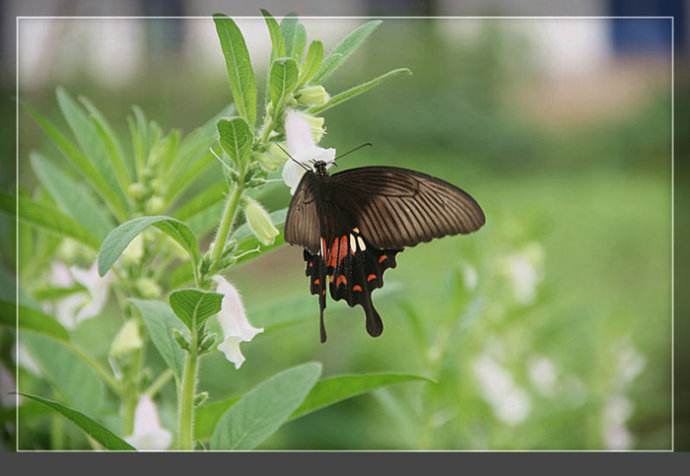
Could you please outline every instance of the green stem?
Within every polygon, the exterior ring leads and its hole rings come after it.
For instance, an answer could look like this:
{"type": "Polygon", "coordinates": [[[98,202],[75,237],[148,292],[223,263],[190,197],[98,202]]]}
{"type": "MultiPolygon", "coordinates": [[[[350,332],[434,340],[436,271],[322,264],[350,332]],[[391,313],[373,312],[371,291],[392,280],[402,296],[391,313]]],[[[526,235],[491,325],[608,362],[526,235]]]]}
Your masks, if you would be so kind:
{"type": "Polygon", "coordinates": [[[215,237],[213,248],[211,252],[211,266],[210,271],[212,272],[216,270],[223,253],[224,248],[230,232],[231,231],[237,215],[238,207],[243,190],[244,184],[243,185],[244,177],[240,177],[237,183],[233,184],[232,189],[229,194],[226,203],[221,222],[215,237]]]}
{"type": "Polygon", "coordinates": [[[165,369],[156,379],[143,393],[147,395],[152,398],[173,378],[173,372],[169,369],[165,369]]]}
{"type": "Polygon", "coordinates": [[[190,349],[186,357],[181,386],[178,421],[178,449],[183,450],[190,451],[194,449],[194,402],[198,369],[198,332],[194,325],[191,332],[191,338],[190,349]]]}

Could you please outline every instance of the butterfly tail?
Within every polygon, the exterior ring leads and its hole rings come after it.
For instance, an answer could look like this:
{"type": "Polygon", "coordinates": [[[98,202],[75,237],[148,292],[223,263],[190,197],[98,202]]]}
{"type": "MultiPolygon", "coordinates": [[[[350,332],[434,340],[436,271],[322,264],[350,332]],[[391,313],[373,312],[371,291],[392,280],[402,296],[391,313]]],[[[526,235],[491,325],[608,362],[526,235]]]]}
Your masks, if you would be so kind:
{"type": "Polygon", "coordinates": [[[382,320],[380,316],[374,307],[371,299],[367,299],[363,307],[365,311],[366,317],[366,329],[369,335],[373,337],[377,337],[381,335],[383,331],[383,324],[382,320]]]}

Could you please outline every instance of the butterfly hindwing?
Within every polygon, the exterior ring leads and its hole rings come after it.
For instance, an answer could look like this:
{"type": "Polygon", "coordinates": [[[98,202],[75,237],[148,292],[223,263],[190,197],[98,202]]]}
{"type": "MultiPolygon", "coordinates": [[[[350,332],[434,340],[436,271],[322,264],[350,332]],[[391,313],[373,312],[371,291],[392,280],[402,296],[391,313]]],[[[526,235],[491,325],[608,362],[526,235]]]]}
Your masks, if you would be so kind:
{"type": "MultiPolygon", "coordinates": [[[[335,300],[345,300],[350,306],[361,305],[365,311],[367,332],[374,337],[380,335],[383,330],[383,323],[373,304],[371,296],[372,291],[383,286],[383,275],[386,269],[396,267],[395,255],[402,250],[378,250],[368,245],[355,226],[349,233],[343,233],[327,242],[324,238],[318,253],[314,255],[305,250],[304,257],[307,264],[306,273],[310,278],[310,292],[325,298],[325,284],[327,280],[331,297],[335,300]]],[[[323,321],[323,310],[325,306],[325,299],[319,302],[321,307],[321,338],[324,342],[326,337],[323,321]]]]}

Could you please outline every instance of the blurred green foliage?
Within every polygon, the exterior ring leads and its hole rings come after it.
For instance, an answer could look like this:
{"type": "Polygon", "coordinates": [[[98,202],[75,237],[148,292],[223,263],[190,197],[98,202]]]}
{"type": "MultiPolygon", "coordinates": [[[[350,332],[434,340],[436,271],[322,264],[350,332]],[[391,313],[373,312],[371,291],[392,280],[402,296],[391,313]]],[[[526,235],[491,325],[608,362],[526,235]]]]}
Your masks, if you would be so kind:
{"type": "MultiPolygon", "coordinates": [[[[487,226],[475,235],[442,239],[402,252],[398,268],[387,273],[387,287],[399,286],[402,291],[377,300],[386,329],[381,339],[368,338],[360,310],[333,303],[328,308],[330,342],[318,344],[318,303],[296,306],[314,319],[274,329],[246,346],[247,364],[236,372],[220,355],[210,355],[202,368],[201,383],[213,401],[224,399],[284,368],[312,359],[324,363],[324,375],[389,370],[426,374],[439,382],[434,385],[413,384],[350,400],[288,424],[261,447],[288,449],[594,449],[606,447],[605,430],[612,425],[607,409],[616,396],[633,406],[624,422],[634,448],[661,449],[670,447],[671,390],[670,251],[670,100],[667,86],[641,99],[620,119],[594,119],[572,128],[549,127],[517,109],[507,95],[532,78],[533,51],[524,39],[488,21],[473,40],[448,40],[432,22],[386,20],[371,47],[353,56],[348,74],[326,85],[332,94],[348,87],[358,78],[374,76],[402,63],[415,73],[327,115],[328,134],[324,143],[344,150],[368,140],[376,147],[348,158],[340,167],[387,163],[422,170],[459,185],[475,196],[487,214],[487,226]],[[477,368],[501,368],[530,407],[522,421],[509,423],[500,418],[484,392],[477,368]],[[511,290],[510,260],[535,247],[542,258],[531,266],[542,275],[529,302],[518,302],[511,290]],[[553,367],[551,391],[541,390],[530,369],[546,358],[553,367]],[[639,372],[621,384],[621,369],[632,348],[639,372]],[[476,287],[469,286],[468,268],[476,270],[476,287]]],[[[129,103],[138,104],[164,126],[187,130],[214,115],[227,100],[225,78],[179,74],[180,57],[153,58],[139,83],[123,92],[107,93],[86,79],[65,86],[92,99],[110,117],[125,117],[129,103]]],[[[251,311],[290,302],[308,293],[300,250],[286,247],[229,273],[251,311]]],[[[83,436],[68,424],[57,434],[41,410],[27,404],[20,448],[83,447],[83,436]]],[[[106,315],[82,324],[76,339],[96,356],[105,356],[118,326],[106,315]]],[[[23,99],[58,118],[51,87],[23,99]]],[[[36,127],[21,129],[22,151],[45,147],[36,127]]],[[[289,194],[279,187],[263,200],[273,210],[285,207],[289,194]]],[[[21,182],[29,190],[33,183],[25,154],[20,154],[21,182]]],[[[174,424],[174,407],[162,407],[163,426],[174,424]]],[[[3,223],[3,239],[11,243],[10,227],[3,223]]]]}

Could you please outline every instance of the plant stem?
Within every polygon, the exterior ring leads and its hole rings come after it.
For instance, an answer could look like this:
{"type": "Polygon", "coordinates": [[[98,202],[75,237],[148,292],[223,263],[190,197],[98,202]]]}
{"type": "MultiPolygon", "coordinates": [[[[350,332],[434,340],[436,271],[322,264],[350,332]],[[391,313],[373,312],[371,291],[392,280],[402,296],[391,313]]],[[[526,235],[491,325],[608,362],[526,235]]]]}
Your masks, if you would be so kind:
{"type": "Polygon", "coordinates": [[[173,372],[169,369],[165,369],[156,379],[143,393],[147,395],[152,398],[173,378],[173,372]]]}
{"type": "Polygon", "coordinates": [[[224,248],[229,234],[232,229],[237,214],[239,202],[242,195],[244,184],[243,185],[244,177],[240,177],[237,183],[233,184],[227,199],[221,222],[215,237],[213,248],[211,252],[211,264],[210,271],[212,272],[216,270],[223,253],[224,248]]]}
{"type": "Polygon", "coordinates": [[[194,400],[195,396],[198,367],[198,332],[194,324],[191,333],[191,341],[189,350],[186,357],[181,386],[179,409],[178,432],[178,449],[190,451],[194,449],[194,400]]]}
{"type": "Polygon", "coordinates": [[[72,351],[80,357],[96,371],[113,392],[119,396],[122,396],[123,390],[121,385],[99,362],[70,342],[60,341],[63,345],[72,351]]]}

